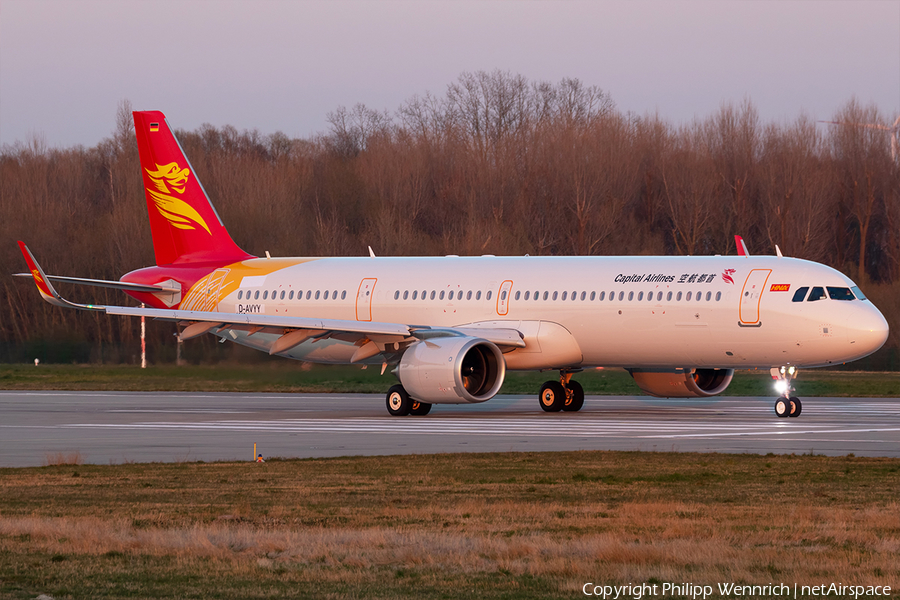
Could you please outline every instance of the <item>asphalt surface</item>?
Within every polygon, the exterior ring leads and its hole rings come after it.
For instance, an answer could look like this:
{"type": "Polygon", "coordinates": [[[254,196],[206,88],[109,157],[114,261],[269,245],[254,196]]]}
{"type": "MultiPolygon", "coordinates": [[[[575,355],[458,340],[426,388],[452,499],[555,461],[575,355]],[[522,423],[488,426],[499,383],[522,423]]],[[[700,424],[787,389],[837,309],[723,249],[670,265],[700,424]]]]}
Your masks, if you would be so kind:
{"type": "Polygon", "coordinates": [[[58,461],[59,454],[92,463],[252,460],[254,442],[263,456],[308,457],[464,452],[596,450],[685,451],[736,453],[785,453],[900,457],[900,398],[805,398],[801,417],[778,419],[773,412],[774,398],[729,397],[706,400],[662,400],[645,397],[589,396],[581,412],[548,414],[540,410],[536,396],[500,396],[479,405],[437,405],[427,417],[389,417],[381,395],[295,394],[73,392],[0,392],[0,467],[38,466],[58,461]]]}

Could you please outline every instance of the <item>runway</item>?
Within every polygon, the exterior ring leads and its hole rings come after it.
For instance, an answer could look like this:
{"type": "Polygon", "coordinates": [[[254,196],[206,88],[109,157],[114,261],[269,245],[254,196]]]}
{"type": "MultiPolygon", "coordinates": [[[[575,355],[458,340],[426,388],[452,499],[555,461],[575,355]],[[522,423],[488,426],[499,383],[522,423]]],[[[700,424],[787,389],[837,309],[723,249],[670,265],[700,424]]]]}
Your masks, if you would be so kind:
{"type": "Polygon", "coordinates": [[[803,415],[794,419],[777,419],[772,409],[774,398],[732,397],[699,400],[664,400],[645,397],[590,396],[579,413],[544,413],[533,396],[500,396],[479,405],[437,405],[427,417],[388,417],[383,395],[78,392],[0,392],[0,467],[39,466],[51,462],[55,454],[76,454],[86,463],[252,460],[254,442],[263,456],[288,458],[462,452],[597,450],[687,451],[735,453],[785,453],[900,457],[900,398],[803,398],[803,415]]]}

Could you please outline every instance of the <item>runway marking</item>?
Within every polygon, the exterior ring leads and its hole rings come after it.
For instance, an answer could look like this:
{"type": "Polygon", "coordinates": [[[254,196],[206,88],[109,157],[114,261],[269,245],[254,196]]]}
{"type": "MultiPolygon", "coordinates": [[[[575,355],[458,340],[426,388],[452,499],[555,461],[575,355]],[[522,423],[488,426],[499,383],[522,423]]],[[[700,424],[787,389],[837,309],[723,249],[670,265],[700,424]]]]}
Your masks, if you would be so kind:
{"type": "Polygon", "coordinates": [[[757,423],[668,423],[645,425],[625,421],[581,422],[565,419],[536,418],[487,418],[413,420],[405,421],[377,418],[253,420],[228,420],[188,423],[164,421],[123,424],[91,423],[78,423],[44,427],[60,428],[138,430],[243,431],[293,433],[356,433],[430,435],[482,435],[549,437],[621,437],[625,434],[633,439],[691,439],[739,437],[828,435],[846,433],[873,433],[900,432],[900,428],[866,426],[850,427],[832,425],[805,425],[777,422],[764,429],[757,423]]]}

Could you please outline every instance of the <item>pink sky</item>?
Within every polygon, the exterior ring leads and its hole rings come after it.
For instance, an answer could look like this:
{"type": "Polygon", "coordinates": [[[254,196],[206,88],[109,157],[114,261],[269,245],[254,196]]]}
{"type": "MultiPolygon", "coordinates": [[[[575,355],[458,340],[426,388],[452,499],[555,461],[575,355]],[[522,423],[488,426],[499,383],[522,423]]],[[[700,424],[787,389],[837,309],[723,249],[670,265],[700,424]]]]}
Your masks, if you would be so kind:
{"type": "Polygon", "coordinates": [[[0,0],[0,145],[41,135],[50,146],[93,145],[112,132],[117,104],[127,97],[136,109],[164,110],[174,128],[194,129],[204,122],[302,137],[327,130],[326,114],[339,106],[360,103],[394,112],[406,98],[429,91],[440,96],[462,71],[502,69],[538,81],[575,77],[609,92],[621,112],[656,113],[676,124],[710,115],[725,102],[753,101],[765,121],[791,121],[802,113],[826,120],[852,97],[878,106],[885,119],[893,120],[900,110],[900,0],[804,1],[529,1],[303,2],[291,0],[237,1],[186,0],[114,1],[0,0]]]}

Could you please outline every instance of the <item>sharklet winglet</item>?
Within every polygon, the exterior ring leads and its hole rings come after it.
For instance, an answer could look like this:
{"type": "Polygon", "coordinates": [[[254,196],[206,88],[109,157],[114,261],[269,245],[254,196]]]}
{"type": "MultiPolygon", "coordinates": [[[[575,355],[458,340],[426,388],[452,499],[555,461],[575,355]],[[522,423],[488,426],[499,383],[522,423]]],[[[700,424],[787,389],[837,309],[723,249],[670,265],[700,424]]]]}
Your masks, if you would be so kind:
{"type": "Polygon", "coordinates": [[[36,260],[28,247],[20,240],[18,244],[38,289],[45,301],[56,306],[83,310],[104,311],[105,307],[101,306],[85,305],[70,302],[61,297],[55,289],[47,276],[36,260]]]}

